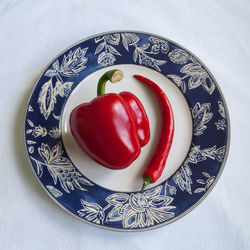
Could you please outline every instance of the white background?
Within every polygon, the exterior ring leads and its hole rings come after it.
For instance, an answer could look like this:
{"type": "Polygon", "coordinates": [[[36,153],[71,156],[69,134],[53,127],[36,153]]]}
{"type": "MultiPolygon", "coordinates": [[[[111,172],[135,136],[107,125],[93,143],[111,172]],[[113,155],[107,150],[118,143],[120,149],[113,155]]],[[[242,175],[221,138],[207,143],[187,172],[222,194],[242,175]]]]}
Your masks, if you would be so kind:
{"type": "Polygon", "coordinates": [[[250,145],[249,125],[250,97],[250,15],[250,2],[230,0],[182,1],[178,0],[172,1],[163,0],[147,1],[96,1],[59,0],[49,1],[0,0],[0,94],[1,120],[0,139],[1,174],[0,179],[0,249],[96,249],[146,249],[250,249],[250,201],[249,197],[250,183],[249,149],[250,145]],[[56,55],[76,41],[101,32],[127,29],[149,32],[167,37],[189,49],[205,63],[215,76],[223,92],[228,105],[231,119],[231,146],[227,163],[221,178],[210,194],[197,208],[180,220],[161,228],[144,232],[124,233],[102,230],[81,222],[66,213],[54,203],[41,188],[33,176],[24,150],[23,125],[25,108],[31,89],[42,70],[56,55]]]}

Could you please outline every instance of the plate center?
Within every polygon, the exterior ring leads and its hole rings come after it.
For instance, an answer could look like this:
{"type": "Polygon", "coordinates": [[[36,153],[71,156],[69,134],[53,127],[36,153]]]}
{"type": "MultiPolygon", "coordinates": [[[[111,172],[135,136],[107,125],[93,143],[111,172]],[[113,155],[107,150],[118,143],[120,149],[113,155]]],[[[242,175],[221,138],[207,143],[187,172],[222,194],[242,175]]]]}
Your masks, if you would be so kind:
{"type": "Polygon", "coordinates": [[[78,85],[72,92],[67,101],[63,113],[61,123],[62,137],[65,148],[70,158],[80,172],[93,182],[103,187],[117,191],[126,191],[131,192],[140,190],[142,185],[142,177],[144,172],[151,157],[154,153],[160,133],[161,127],[161,116],[159,104],[151,91],[144,85],[133,78],[134,74],[142,75],[152,80],[157,83],[167,96],[172,106],[174,115],[175,127],[175,131],[172,146],[162,175],[157,182],[151,185],[150,187],[156,186],[166,180],[179,168],[186,156],[190,147],[192,136],[192,120],[190,110],[185,98],[179,89],[170,80],[160,73],[142,66],[124,64],[110,67],[99,70],[91,74],[81,81],[78,85]],[[70,131],[69,122],[69,117],[72,110],[79,104],[90,101],[96,97],[96,93],[97,83],[102,74],[109,70],[115,68],[122,70],[124,74],[124,79],[116,84],[107,83],[106,88],[106,94],[111,92],[118,93],[125,91],[129,91],[136,95],[142,103],[145,109],[149,119],[151,136],[149,143],[142,148],[140,156],[127,168],[122,170],[111,170],[103,167],[88,157],[79,147],[75,141],[70,131]]]}

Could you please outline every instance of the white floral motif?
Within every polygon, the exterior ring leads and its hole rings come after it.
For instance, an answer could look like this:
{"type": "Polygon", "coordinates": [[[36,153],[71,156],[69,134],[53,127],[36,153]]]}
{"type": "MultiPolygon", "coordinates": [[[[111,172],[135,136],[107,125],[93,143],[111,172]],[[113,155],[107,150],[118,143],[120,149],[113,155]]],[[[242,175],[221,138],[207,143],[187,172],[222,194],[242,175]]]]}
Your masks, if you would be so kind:
{"type": "Polygon", "coordinates": [[[38,143],[36,141],[30,140],[25,141],[27,142],[27,145],[32,145],[38,143]]]}
{"type": "Polygon", "coordinates": [[[180,72],[184,74],[183,78],[178,76],[179,75],[168,74],[170,75],[166,75],[175,82],[179,87],[181,86],[183,92],[187,91],[186,90],[186,86],[182,86],[185,84],[184,80],[185,78],[189,78],[188,83],[188,88],[191,89],[198,88],[196,87],[202,86],[205,91],[212,95],[212,94],[215,89],[215,84],[212,79],[207,72],[199,62],[193,57],[188,54],[188,53],[181,49],[173,49],[168,55],[170,59],[173,63],[180,64],[185,64],[181,69],[180,72]],[[186,64],[189,60],[191,61],[190,63],[186,64]]]}
{"type": "Polygon", "coordinates": [[[60,137],[60,132],[58,128],[51,127],[53,128],[48,131],[45,127],[40,126],[42,125],[35,126],[33,122],[29,119],[27,120],[28,124],[33,128],[31,129],[26,130],[26,134],[31,134],[36,138],[42,136],[40,137],[44,137],[48,135],[55,139],[60,137]]]}
{"type": "Polygon", "coordinates": [[[201,148],[200,150],[200,146],[193,146],[191,150],[188,157],[188,161],[195,164],[202,161],[206,160],[208,158],[221,162],[223,161],[226,149],[225,145],[217,149],[217,147],[215,144],[213,147],[207,148],[202,150],[201,148]]]}
{"type": "MultiPolygon", "coordinates": [[[[41,126],[40,124],[39,126],[35,126],[32,132],[32,135],[35,137],[43,136],[41,137],[43,137],[47,135],[47,130],[46,128],[41,126]]],[[[28,133],[29,133],[30,130],[29,130],[27,131],[25,132],[28,133]]]]}
{"type": "Polygon", "coordinates": [[[147,51],[148,47],[149,49],[150,44],[143,44],[142,46],[138,46],[135,48],[133,56],[134,62],[137,62],[138,59],[139,64],[142,65],[148,66],[153,68],[159,71],[161,71],[159,67],[160,66],[166,64],[167,61],[163,60],[159,60],[155,59],[149,55],[157,53],[152,51],[147,51]]]}
{"type": "Polygon", "coordinates": [[[57,80],[55,88],[53,86],[52,78],[50,78],[50,80],[44,83],[39,94],[38,101],[41,114],[43,114],[45,119],[47,120],[50,114],[53,110],[57,100],[56,99],[57,95],[60,95],[61,97],[68,96],[69,93],[71,89],[73,82],[67,82],[63,83],[62,81],[58,80],[57,80]]]}
{"type": "Polygon", "coordinates": [[[81,203],[83,208],[77,211],[80,217],[83,217],[89,221],[93,222],[97,224],[103,224],[105,215],[104,211],[101,206],[95,203],[88,202],[82,199],[81,198],[81,203]]]}
{"type": "Polygon", "coordinates": [[[226,149],[225,145],[217,149],[217,148],[216,144],[212,147],[207,148],[203,149],[200,149],[200,146],[193,146],[191,149],[187,159],[181,167],[177,172],[173,178],[175,182],[183,192],[185,190],[190,194],[192,194],[191,184],[192,186],[193,182],[191,178],[192,172],[189,166],[189,163],[198,164],[196,163],[201,162],[207,160],[208,158],[214,160],[218,160],[216,161],[222,162],[224,158],[226,150],[226,149]]]}
{"type": "Polygon", "coordinates": [[[139,42],[140,39],[136,34],[132,33],[121,33],[123,46],[124,46],[127,51],[129,51],[129,46],[136,46],[137,42],[139,42]]]}
{"type": "Polygon", "coordinates": [[[215,124],[217,128],[217,130],[223,130],[227,127],[225,119],[220,119],[222,120],[217,120],[219,121],[215,122],[215,124]]]}
{"type": "Polygon", "coordinates": [[[31,154],[35,153],[34,152],[34,146],[29,146],[28,148],[28,152],[31,154]]]}
{"type": "Polygon", "coordinates": [[[170,205],[174,199],[171,197],[159,194],[161,193],[162,186],[159,186],[153,189],[148,190],[143,193],[133,193],[129,195],[121,194],[117,193],[112,195],[105,200],[114,207],[109,213],[106,220],[112,222],[118,221],[122,221],[123,227],[126,228],[140,228],[152,226],[156,223],[160,223],[168,220],[174,217],[175,213],[169,210],[176,208],[170,205]]]}
{"type": "Polygon", "coordinates": [[[54,187],[49,185],[46,186],[46,187],[49,192],[56,198],[57,198],[63,195],[63,193],[61,191],[54,187]]]}
{"type": "Polygon", "coordinates": [[[167,53],[169,51],[169,47],[167,42],[164,40],[151,36],[150,38],[149,36],[149,40],[155,45],[153,45],[151,51],[157,54],[160,52],[165,53],[167,53]]]}
{"type": "Polygon", "coordinates": [[[168,56],[169,56],[170,60],[174,63],[179,64],[185,64],[189,59],[189,54],[183,50],[179,49],[175,49],[171,51],[168,56]]]}
{"type": "Polygon", "coordinates": [[[194,120],[194,125],[193,123],[194,129],[194,135],[198,136],[202,134],[207,127],[205,124],[208,123],[211,119],[213,115],[214,114],[210,112],[211,106],[211,104],[209,103],[200,104],[198,101],[192,110],[192,116],[194,120]]]}
{"type": "Polygon", "coordinates": [[[54,69],[49,69],[45,72],[45,76],[50,77],[48,81],[44,83],[39,93],[38,100],[40,111],[43,115],[46,121],[53,110],[57,100],[58,95],[62,97],[66,96],[70,93],[73,82],[64,82],[61,76],[68,77],[75,76],[86,67],[85,63],[86,64],[88,60],[85,56],[88,48],[81,49],[80,47],[71,52],[71,49],[67,56],[64,55],[61,66],[58,59],[53,63],[52,68],[54,69]],[[56,77],[57,81],[53,87],[53,82],[51,78],[56,77]]]}
{"type": "Polygon", "coordinates": [[[102,224],[105,222],[116,222],[121,221],[124,228],[142,228],[151,226],[156,223],[160,223],[166,221],[175,216],[175,213],[171,210],[175,209],[175,206],[170,205],[174,199],[165,195],[161,195],[162,186],[157,187],[146,191],[142,193],[141,192],[128,194],[124,193],[115,193],[111,195],[106,198],[107,206],[103,208],[100,205],[82,200],[81,199],[81,203],[83,208],[78,211],[79,216],[83,217],[89,221],[94,222],[98,224],[102,224]],[[105,211],[109,209],[111,207],[112,209],[106,216],[105,211]]]}
{"type": "Polygon", "coordinates": [[[176,189],[176,188],[168,183],[168,180],[165,185],[165,194],[167,194],[167,190],[169,190],[170,195],[175,195],[177,190],[176,189]]]}
{"type": "Polygon", "coordinates": [[[189,166],[188,165],[188,161],[184,163],[173,177],[174,181],[179,187],[182,191],[186,190],[189,194],[192,194],[191,186],[192,184],[193,183],[191,178],[192,172],[189,166]]]}
{"type": "Polygon", "coordinates": [[[99,54],[98,59],[98,64],[102,64],[104,66],[113,65],[116,60],[115,55],[121,56],[121,54],[111,45],[118,45],[120,41],[120,34],[116,33],[118,34],[109,35],[105,35],[101,37],[99,37],[95,39],[95,43],[101,42],[96,49],[94,55],[95,55],[99,54]]]}
{"type": "Polygon", "coordinates": [[[220,119],[216,122],[215,123],[215,124],[217,128],[217,130],[223,130],[227,127],[226,122],[226,115],[224,106],[222,102],[220,101],[218,101],[218,107],[219,107],[218,111],[220,115],[221,115],[223,119],[220,120],[220,119]]]}
{"type": "Polygon", "coordinates": [[[181,87],[182,92],[185,93],[186,91],[186,86],[185,81],[181,77],[177,75],[170,74],[166,76],[171,79],[180,89],[181,87]]]}
{"type": "Polygon", "coordinates": [[[68,193],[75,188],[85,191],[87,190],[82,187],[82,185],[93,186],[93,184],[82,176],[67,158],[62,156],[63,153],[61,141],[51,149],[47,144],[42,143],[38,150],[39,153],[43,160],[44,161],[40,161],[32,157],[30,158],[35,162],[37,169],[37,173],[40,178],[43,173],[43,166],[47,167],[48,171],[53,179],[55,186],[59,179],[59,181],[63,189],[68,193]]]}
{"type": "Polygon", "coordinates": [[[185,74],[190,77],[188,83],[188,85],[189,89],[193,89],[198,87],[201,85],[205,91],[209,93],[211,95],[213,92],[215,88],[215,84],[214,83],[206,71],[202,66],[202,65],[196,62],[191,62],[193,63],[186,64],[180,71],[180,72],[185,74]]]}
{"type": "Polygon", "coordinates": [[[41,114],[43,114],[46,120],[47,120],[50,114],[54,108],[54,104],[56,103],[56,96],[55,96],[53,87],[52,78],[50,78],[50,80],[43,84],[43,85],[39,94],[38,101],[38,102],[40,106],[40,110],[41,114]]]}
{"type": "Polygon", "coordinates": [[[223,118],[226,118],[225,108],[223,104],[223,102],[219,101],[218,102],[219,110],[218,111],[223,118]]]}
{"type": "Polygon", "coordinates": [[[30,105],[29,104],[28,110],[29,112],[33,112],[34,110],[32,106],[30,105]]]}
{"type": "Polygon", "coordinates": [[[124,47],[129,52],[129,47],[134,46],[133,58],[134,62],[137,62],[141,65],[149,66],[161,72],[160,66],[166,64],[166,60],[157,60],[151,56],[160,53],[167,53],[169,49],[167,41],[152,36],[148,38],[152,45],[151,50],[147,50],[150,48],[151,44],[143,44],[142,46],[138,46],[137,42],[138,43],[140,39],[136,34],[132,33],[114,33],[116,34],[102,36],[95,39],[95,43],[99,43],[95,51],[95,55],[99,54],[97,60],[98,64],[100,64],[104,66],[113,65],[116,60],[116,56],[121,56],[120,52],[116,51],[118,50],[113,47],[119,45],[121,39],[124,47]]]}
{"type": "Polygon", "coordinates": [[[79,47],[72,52],[71,49],[67,56],[65,54],[64,56],[61,65],[60,64],[58,59],[54,62],[52,66],[53,68],[46,71],[45,75],[49,77],[57,76],[60,80],[61,79],[60,75],[68,77],[73,76],[75,76],[85,68],[86,68],[86,64],[89,58],[85,57],[88,48],[84,48],[82,49],[79,47]]]}
{"type": "Polygon", "coordinates": [[[203,175],[207,178],[206,181],[202,179],[197,179],[196,182],[204,186],[202,187],[200,187],[195,190],[194,193],[197,193],[204,192],[211,186],[215,179],[215,176],[211,176],[206,172],[202,172],[203,175]]]}

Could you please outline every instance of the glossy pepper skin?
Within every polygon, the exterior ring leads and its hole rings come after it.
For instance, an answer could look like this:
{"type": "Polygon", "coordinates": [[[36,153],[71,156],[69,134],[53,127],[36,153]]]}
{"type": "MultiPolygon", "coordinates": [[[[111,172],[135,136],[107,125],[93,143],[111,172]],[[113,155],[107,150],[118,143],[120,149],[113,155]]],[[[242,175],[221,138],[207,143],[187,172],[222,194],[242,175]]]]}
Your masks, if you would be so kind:
{"type": "Polygon", "coordinates": [[[123,169],[129,166],[139,155],[141,151],[141,147],[145,145],[149,141],[150,135],[149,122],[145,111],[141,103],[136,96],[129,92],[123,92],[119,94],[111,93],[105,94],[105,85],[107,80],[114,82],[119,81],[120,77],[116,77],[117,70],[106,72],[99,81],[98,86],[98,96],[88,103],[84,103],[78,106],[71,112],[70,119],[70,125],[71,131],[76,141],[82,150],[90,157],[97,162],[105,167],[112,169],[123,169]]]}
{"type": "Polygon", "coordinates": [[[174,118],[172,108],[170,102],[165,94],[158,85],[149,79],[139,75],[134,75],[134,77],[144,84],[150,88],[156,97],[160,106],[161,114],[162,118],[161,127],[161,132],[160,136],[155,152],[152,157],[144,173],[143,177],[144,181],[143,186],[141,191],[143,191],[146,186],[157,181],[160,177],[165,167],[166,163],[172,143],[174,134],[174,118]]]}

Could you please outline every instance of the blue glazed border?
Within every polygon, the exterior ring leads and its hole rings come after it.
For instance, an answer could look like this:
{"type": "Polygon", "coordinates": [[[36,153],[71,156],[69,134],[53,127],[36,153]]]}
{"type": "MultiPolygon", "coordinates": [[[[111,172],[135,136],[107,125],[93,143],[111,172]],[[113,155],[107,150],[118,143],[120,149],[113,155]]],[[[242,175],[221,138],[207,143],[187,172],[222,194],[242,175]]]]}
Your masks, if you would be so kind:
{"type": "Polygon", "coordinates": [[[146,230],[170,223],[186,213],[203,199],[214,185],[220,174],[228,152],[229,144],[229,119],[225,102],[217,84],[212,76],[198,58],[185,49],[170,40],[155,35],[138,32],[110,32],[81,41],[68,49],[52,61],[38,80],[32,93],[27,107],[25,123],[26,147],[33,170],[39,181],[52,198],[70,213],[91,224],[114,230],[146,230]],[[71,161],[64,147],[60,132],[60,117],[68,97],[81,80],[90,74],[101,68],[121,64],[134,64],[144,66],[162,73],[176,84],[185,97],[192,113],[194,129],[192,143],[187,157],[176,173],[165,182],[142,193],[136,192],[115,192],[98,186],[81,174],[71,161]]]}

